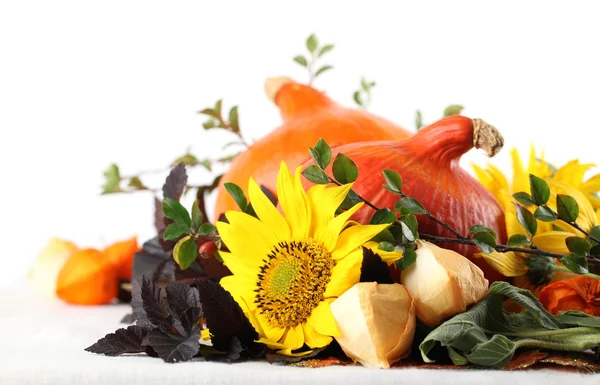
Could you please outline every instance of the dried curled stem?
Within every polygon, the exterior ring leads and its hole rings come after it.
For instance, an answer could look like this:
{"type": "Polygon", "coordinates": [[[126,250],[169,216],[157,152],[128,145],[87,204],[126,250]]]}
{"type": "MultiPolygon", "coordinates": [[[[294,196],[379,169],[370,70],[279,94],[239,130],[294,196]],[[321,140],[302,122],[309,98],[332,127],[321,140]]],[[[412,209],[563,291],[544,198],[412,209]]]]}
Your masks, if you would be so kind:
{"type": "Polygon", "coordinates": [[[504,144],[504,140],[503,137],[497,129],[493,126],[480,119],[473,119],[473,143],[476,148],[484,150],[489,157],[495,156],[502,148],[504,144]]]}

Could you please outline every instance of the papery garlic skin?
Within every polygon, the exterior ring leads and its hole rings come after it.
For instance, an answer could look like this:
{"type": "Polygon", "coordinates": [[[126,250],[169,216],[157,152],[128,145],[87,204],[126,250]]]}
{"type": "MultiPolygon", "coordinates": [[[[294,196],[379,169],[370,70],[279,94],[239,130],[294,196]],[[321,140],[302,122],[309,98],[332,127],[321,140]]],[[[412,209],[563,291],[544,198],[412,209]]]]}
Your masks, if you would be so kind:
{"type": "Polygon", "coordinates": [[[71,242],[53,238],[49,240],[42,251],[38,256],[27,275],[28,280],[38,293],[47,298],[56,298],[56,293],[57,277],[65,262],[71,257],[74,252],[78,250],[77,246],[71,242]]]}
{"type": "Polygon", "coordinates": [[[481,300],[488,291],[489,283],[482,270],[466,258],[452,250],[444,249],[425,241],[417,240],[417,255],[416,262],[410,267],[402,272],[401,281],[407,288],[415,300],[416,314],[417,318],[428,326],[437,326],[446,318],[465,311],[467,307],[481,300]]]}
{"type": "Polygon", "coordinates": [[[346,354],[354,361],[371,368],[389,368],[391,364],[409,355],[412,342],[414,337],[416,322],[414,301],[406,288],[398,284],[378,284],[374,282],[357,283],[331,304],[331,309],[341,335],[336,339],[346,354]]]}

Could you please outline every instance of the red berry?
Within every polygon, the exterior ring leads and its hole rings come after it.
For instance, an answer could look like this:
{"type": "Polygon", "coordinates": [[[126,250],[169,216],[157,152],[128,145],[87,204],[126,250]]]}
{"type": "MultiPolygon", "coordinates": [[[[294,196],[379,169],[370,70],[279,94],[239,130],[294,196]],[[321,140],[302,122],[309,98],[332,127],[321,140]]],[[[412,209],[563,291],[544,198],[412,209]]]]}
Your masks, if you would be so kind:
{"type": "Polygon", "coordinates": [[[217,245],[213,242],[209,241],[204,243],[199,247],[199,254],[201,258],[207,259],[212,258],[217,250],[217,245]]]}

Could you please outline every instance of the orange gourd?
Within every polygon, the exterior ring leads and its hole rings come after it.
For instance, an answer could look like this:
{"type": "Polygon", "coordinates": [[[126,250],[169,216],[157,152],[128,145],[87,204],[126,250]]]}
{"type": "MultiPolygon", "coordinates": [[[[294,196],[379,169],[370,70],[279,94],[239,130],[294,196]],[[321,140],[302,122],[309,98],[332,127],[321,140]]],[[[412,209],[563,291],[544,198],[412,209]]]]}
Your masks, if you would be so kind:
{"type": "MultiPolygon", "coordinates": [[[[479,119],[471,119],[461,116],[453,116],[441,120],[423,129],[410,138],[400,141],[386,141],[350,144],[333,148],[333,154],[343,153],[355,162],[359,171],[358,178],[354,185],[354,190],[361,196],[381,208],[393,208],[400,197],[383,189],[382,185],[386,183],[382,173],[383,169],[391,169],[399,172],[403,179],[403,193],[421,202],[427,210],[464,236],[468,233],[471,225],[481,224],[490,228],[498,234],[498,242],[506,242],[504,211],[491,193],[459,166],[460,157],[474,147],[484,149],[490,157],[495,155],[503,145],[503,138],[496,129],[479,119]]],[[[471,258],[479,251],[475,246],[452,244],[441,244],[440,246],[454,250],[469,258],[483,270],[487,278],[492,281],[504,278],[494,270],[481,258],[471,258]]],[[[418,216],[420,232],[441,236],[454,237],[449,231],[425,216],[418,216]]],[[[365,205],[352,218],[361,223],[368,223],[375,210],[365,205]]],[[[311,182],[304,180],[305,187],[311,186],[311,182]]],[[[330,164],[328,174],[332,176],[330,164]]]]}
{"type": "Polygon", "coordinates": [[[303,163],[308,157],[308,148],[314,145],[319,138],[323,138],[332,146],[356,142],[379,140],[396,140],[408,137],[411,133],[389,121],[361,109],[346,108],[333,101],[324,94],[308,85],[299,84],[287,78],[272,78],[267,80],[265,87],[267,94],[280,109],[283,124],[264,138],[254,143],[250,147],[235,158],[221,180],[215,208],[215,220],[227,210],[236,210],[237,206],[222,185],[227,182],[233,182],[242,188],[246,194],[250,176],[260,185],[264,185],[275,194],[276,188],[276,177],[282,159],[292,169],[303,163]]]}

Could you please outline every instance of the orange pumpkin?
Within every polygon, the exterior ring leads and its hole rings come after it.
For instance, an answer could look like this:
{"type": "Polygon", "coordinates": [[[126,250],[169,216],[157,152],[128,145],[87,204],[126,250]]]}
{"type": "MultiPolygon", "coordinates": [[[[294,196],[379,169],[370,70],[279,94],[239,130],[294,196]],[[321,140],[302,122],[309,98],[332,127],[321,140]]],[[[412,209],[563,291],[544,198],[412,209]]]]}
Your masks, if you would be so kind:
{"type": "Polygon", "coordinates": [[[323,138],[332,146],[358,142],[380,140],[398,140],[411,136],[410,132],[385,119],[376,116],[364,110],[344,107],[338,104],[319,91],[308,85],[299,84],[288,78],[269,78],[264,86],[267,94],[279,108],[283,121],[282,125],[265,137],[251,145],[248,149],[235,158],[221,180],[215,208],[215,220],[225,211],[238,209],[236,204],[223,187],[224,183],[231,182],[240,186],[247,195],[248,182],[251,176],[259,185],[263,185],[274,193],[276,189],[276,177],[282,159],[292,169],[303,163],[308,157],[308,148],[313,146],[319,138],[323,138]]]}

